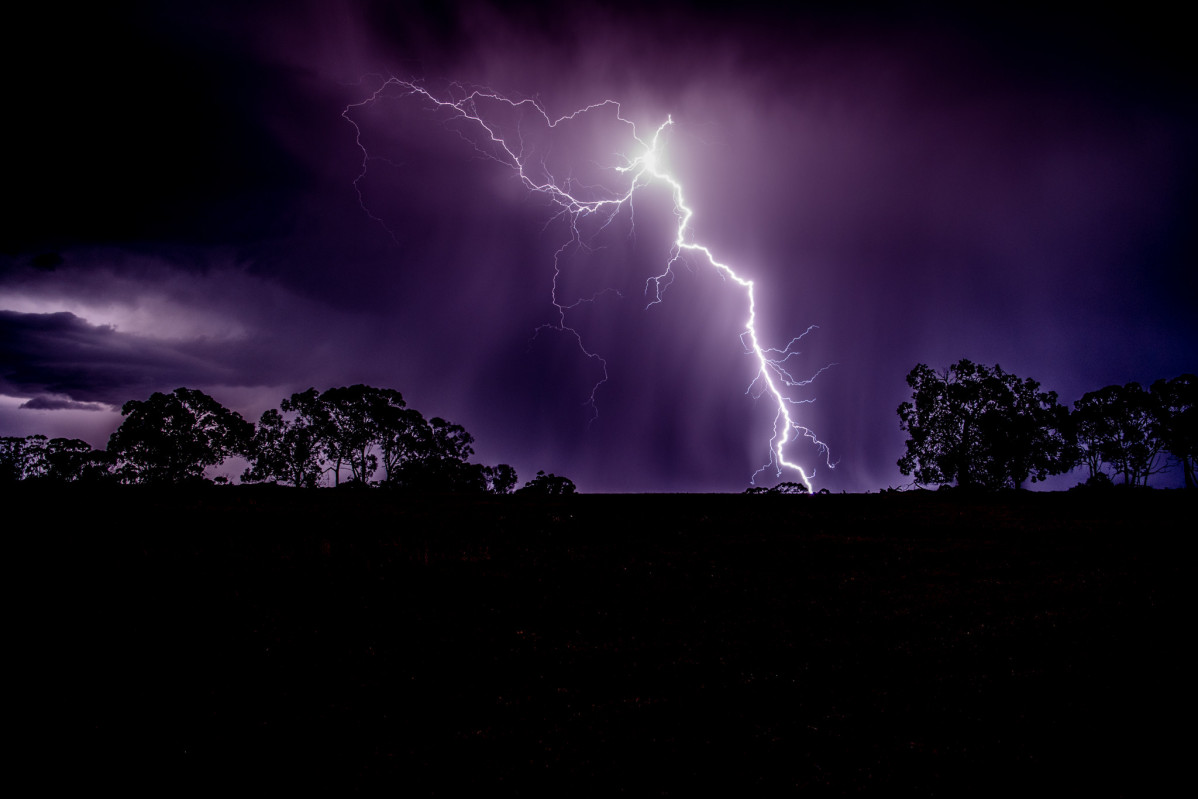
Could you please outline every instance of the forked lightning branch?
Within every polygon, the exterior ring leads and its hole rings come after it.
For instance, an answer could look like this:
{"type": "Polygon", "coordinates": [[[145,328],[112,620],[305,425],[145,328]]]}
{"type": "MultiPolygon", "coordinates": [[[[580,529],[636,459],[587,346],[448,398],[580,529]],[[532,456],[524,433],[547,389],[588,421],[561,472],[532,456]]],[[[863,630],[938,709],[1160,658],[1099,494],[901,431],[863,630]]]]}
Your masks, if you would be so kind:
{"type": "Polygon", "coordinates": [[[688,256],[711,266],[745,296],[746,314],[741,340],[747,354],[754,359],[758,370],[746,392],[757,398],[768,397],[776,407],[766,463],[752,475],[753,483],[765,472],[781,477],[785,469],[793,470],[810,492],[815,469],[808,470],[788,457],[788,451],[801,437],[809,440],[829,468],[833,468],[828,447],[797,418],[798,407],[813,400],[791,397],[788,392],[808,386],[828,365],[808,377],[796,378],[787,363],[799,353],[794,348],[813,326],[780,348],[764,346],[758,333],[754,282],[738,274],[730,265],[719,260],[708,247],[696,241],[692,219],[695,213],[686,201],[681,181],[664,169],[662,155],[673,120],[670,116],[643,139],[616,100],[603,100],[554,119],[536,99],[511,99],[488,89],[451,86],[443,97],[436,95],[421,84],[392,77],[385,79],[365,99],[347,106],[341,114],[354,128],[357,145],[363,154],[362,169],[354,183],[365,210],[361,187],[372,157],[362,140],[362,130],[352,115],[358,109],[390,99],[414,97],[460,123],[458,130],[478,152],[512,169],[528,190],[547,196],[568,222],[571,237],[555,254],[551,295],[557,321],[551,327],[574,338],[582,354],[600,364],[604,375],[593,387],[589,401],[597,411],[596,394],[607,379],[607,362],[588,348],[579,332],[568,323],[568,311],[578,303],[567,303],[558,297],[562,254],[573,244],[582,244],[581,221],[592,220],[604,228],[632,201],[636,191],[653,183],[664,184],[671,194],[678,228],[661,273],[648,278],[645,289],[649,307],[660,302],[673,279],[675,265],[688,256]],[[587,185],[569,178],[555,178],[535,148],[528,145],[521,125],[511,125],[505,116],[517,118],[530,113],[549,130],[580,121],[588,115],[611,113],[635,143],[635,152],[623,154],[623,163],[609,170],[616,187],[587,185]]]}

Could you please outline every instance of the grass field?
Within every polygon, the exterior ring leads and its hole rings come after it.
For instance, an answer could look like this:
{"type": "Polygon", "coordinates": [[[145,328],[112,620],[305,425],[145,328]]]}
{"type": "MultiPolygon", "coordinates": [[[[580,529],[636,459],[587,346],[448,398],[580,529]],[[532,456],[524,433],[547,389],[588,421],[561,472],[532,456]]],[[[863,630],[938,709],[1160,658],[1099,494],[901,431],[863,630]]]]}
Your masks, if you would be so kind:
{"type": "Polygon", "coordinates": [[[19,757],[48,786],[114,785],[130,791],[316,786],[427,795],[469,788],[494,793],[694,794],[700,788],[776,793],[978,795],[1032,788],[1106,795],[1156,793],[1188,774],[1191,698],[1189,547],[1195,497],[1161,491],[964,496],[953,492],[816,496],[686,495],[404,500],[379,492],[213,486],[189,491],[27,489],[7,492],[10,519],[33,518],[10,528],[18,667],[19,757]]]}

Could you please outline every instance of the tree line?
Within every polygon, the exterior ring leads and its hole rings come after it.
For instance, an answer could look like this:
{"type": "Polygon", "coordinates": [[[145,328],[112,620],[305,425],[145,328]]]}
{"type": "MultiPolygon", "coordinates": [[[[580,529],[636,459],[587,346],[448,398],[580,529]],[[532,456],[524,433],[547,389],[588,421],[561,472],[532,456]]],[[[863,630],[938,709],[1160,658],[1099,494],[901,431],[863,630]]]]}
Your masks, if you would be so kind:
{"type": "MultiPolygon", "coordinates": [[[[518,481],[515,469],[506,464],[490,466],[472,463],[474,439],[463,427],[408,407],[399,391],[360,385],[294,393],[253,424],[199,390],[181,388],[122,406],[123,421],[103,450],[93,450],[85,440],[36,436],[0,438],[0,482],[37,481],[167,485],[203,481],[205,470],[237,455],[249,461],[240,482],[316,487],[329,475],[333,484],[371,485],[412,492],[513,493],[518,481]]],[[[962,360],[939,372],[919,363],[907,376],[913,399],[899,405],[900,429],[910,434],[898,468],[918,485],[951,485],[987,489],[1015,488],[1084,467],[1090,484],[1147,485],[1149,477],[1180,466],[1186,488],[1194,488],[1198,445],[1198,377],[1188,374],[1154,382],[1148,390],[1136,383],[1113,385],[1085,394],[1070,407],[1059,403],[1057,394],[1003,370],[962,360]]],[[[519,491],[555,495],[575,493],[570,479],[540,472],[519,491]]],[[[803,488],[788,483],[773,492],[803,488]]]]}
{"type": "Polygon", "coordinates": [[[1150,476],[1180,466],[1186,488],[1195,488],[1195,462],[1198,457],[1198,377],[1186,373],[1170,380],[1157,380],[1147,390],[1137,383],[1110,386],[1087,393],[1069,407],[1059,403],[1056,392],[1043,392],[1035,380],[1021,378],[1000,369],[963,360],[939,372],[919,363],[907,376],[913,399],[899,405],[900,428],[909,434],[904,455],[897,463],[903,474],[914,476],[916,485],[938,484],[987,489],[1016,488],[1085,466],[1089,485],[1111,484],[1146,485],[1150,476]]]}
{"type": "MultiPolygon", "coordinates": [[[[147,401],[129,401],[120,409],[124,419],[103,450],[93,450],[84,440],[36,436],[0,438],[0,481],[39,480],[44,481],[171,485],[203,481],[205,470],[236,455],[250,462],[240,478],[242,483],[280,483],[303,488],[318,487],[329,474],[334,485],[371,485],[411,492],[433,492],[509,494],[517,490],[517,471],[507,463],[493,466],[472,463],[474,438],[461,426],[437,417],[427,419],[417,410],[407,406],[398,390],[358,385],[318,391],[313,387],[281,401],[279,409],[266,410],[256,426],[200,390],[180,388],[168,394],[155,392],[147,401]]],[[[576,486],[567,478],[540,472],[519,491],[552,495],[574,494],[576,486]]]]}

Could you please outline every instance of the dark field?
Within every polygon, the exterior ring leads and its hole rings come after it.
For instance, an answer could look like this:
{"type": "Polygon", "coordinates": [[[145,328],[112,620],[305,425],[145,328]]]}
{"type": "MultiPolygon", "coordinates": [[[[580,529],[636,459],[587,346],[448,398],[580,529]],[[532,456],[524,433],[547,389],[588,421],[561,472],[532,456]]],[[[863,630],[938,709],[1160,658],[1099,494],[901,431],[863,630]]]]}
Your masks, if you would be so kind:
{"type": "Polygon", "coordinates": [[[1195,497],[1160,491],[970,497],[926,493],[844,496],[582,496],[561,500],[400,500],[378,492],[229,487],[162,493],[140,490],[7,492],[9,519],[32,518],[9,527],[16,623],[18,766],[36,772],[41,786],[107,786],[133,792],[324,786],[416,794],[545,792],[691,795],[704,787],[721,791],[973,795],[1023,790],[1152,795],[1189,774],[1191,709],[1189,553],[1195,497]]]}

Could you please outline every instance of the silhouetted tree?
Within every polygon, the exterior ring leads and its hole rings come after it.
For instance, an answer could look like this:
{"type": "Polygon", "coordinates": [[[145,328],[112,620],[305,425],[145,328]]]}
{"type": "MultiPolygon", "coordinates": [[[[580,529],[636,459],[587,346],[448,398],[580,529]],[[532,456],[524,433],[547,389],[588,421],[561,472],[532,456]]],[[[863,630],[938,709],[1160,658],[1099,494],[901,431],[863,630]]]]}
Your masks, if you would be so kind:
{"type": "Polygon", "coordinates": [[[0,483],[15,482],[23,480],[23,448],[24,442],[22,438],[10,436],[0,437],[0,483]]]}
{"type": "Polygon", "coordinates": [[[387,390],[374,398],[372,414],[376,438],[381,453],[385,482],[390,482],[396,475],[402,464],[420,456],[426,446],[430,431],[427,422],[419,411],[406,407],[398,391],[387,390]]]}
{"type": "Polygon", "coordinates": [[[914,399],[899,406],[900,428],[909,433],[905,455],[897,462],[903,474],[913,474],[918,484],[955,482],[959,486],[992,489],[1021,486],[1029,477],[1034,482],[1069,469],[1076,460],[1064,436],[1068,411],[1057,403],[1056,392],[1039,392],[1039,384],[1032,379],[1022,380],[996,366],[992,368],[962,360],[940,373],[920,363],[906,377],[914,399]]]}
{"type": "Polygon", "coordinates": [[[466,462],[474,453],[473,447],[474,439],[461,425],[451,423],[439,417],[433,417],[429,423],[431,434],[428,440],[428,450],[424,453],[424,457],[428,458],[466,462]]]}
{"type": "Polygon", "coordinates": [[[451,423],[439,417],[426,421],[417,412],[404,416],[408,425],[403,431],[404,458],[397,460],[388,477],[392,486],[408,491],[468,493],[484,493],[490,488],[487,467],[467,462],[473,454],[473,437],[460,425],[451,423]]]}
{"type": "Polygon", "coordinates": [[[46,466],[45,477],[58,482],[71,482],[77,479],[87,458],[92,450],[88,443],[79,439],[54,438],[47,441],[45,445],[44,454],[46,466]]]}
{"type": "Polygon", "coordinates": [[[23,480],[36,480],[48,477],[49,473],[49,464],[47,458],[47,450],[48,440],[46,436],[41,434],[35,434],[25,437],[22,454],[23,470],[23,480]]]}
{"type": "Polygon", "coordinates": [[[424,494],[435,493],[475,494],[487,493],[488,489],[485,467],[477,464],[447,459],[428,458],[407,460],[399,466],[389,485],[404,492],[424,494]]]}
{"type": "Polygon", "coordinates": [[[46,442],[45,455],[47,467],[46,475],[48,479],[59,482],[100,482],[110,479],[112,459],[106,451],[92,449],[88,443],[79,439],[55,438],[46,442]]]}
{"type": "Polygon", "coordinates": [[[256,428],[251,448],[252,465],[242,475],[242,482],[280,481],[299,487],[315,487],[323,471],[320,430],[301,416],[289,421],[277,410],[272,409],[263,413],[256,428]]]}
{"type": "Polygon", "coordinates": [[[518,481],[516,470],[508,464],[500,464],[493,467],[484,467],[484,474],[489,492],[495,494],[508,494],[512,493],[518,481]]]}
{"type": "Polygon", "coordinates": [[[254,426],[199,390],[180,388],[169,394],[155,393],[146,401],[129,401],[122,407],[123,423],[110,437],[108,449],[116,461],[118,475],[123,482],[159,484],[177,483],[202,478],[205,467],[222,463],[229,456],[249,453],[254,426]]]}
{"type": "Polygon", "coordinates": [[[760,486],[751,486],[742,493],[749,495],[764,495],[768,494],[797,495],[804,495],[810,493],[806,485],[801,483],[791,482],[782,482],[772,487],[760,486]]]}
{"type": "Polygon", "coordinates": [[[330,388],[321,394],[314,388],[294,394],[280,403],[281,411],[269,410],[262,415],[254,438],[253,467],[243,474],[243,481],[277,480],[299,486],[314,486],[324,471],[333,472],[334,485],[341,485],[341,468],[350,466],[350,482],[365,485],[378,467],[378,450],[384,454],[384,467],[390,469],[402,451],[396,441],[406,415],[402,396],[398,391],[357,384],[349,387],[330,388]]]}
{"type": "Polygon", "coordinates": [[[35,434],[24,437],[6,437],[0,440],[0,480],[12,482],[40,478],[46,475],[48,468],[45,455],[47,440],[45,435],[35,434]]]}
{"type": "Polygon", "coordinates": [[[528,482],[516,493],[523,494],[554,496],[572,495],[576,492],[576,486],[571,480],[565,477],[555,475],[551,473],[547,474],[543,470],[537,472],[536,478],[528,482]]]}
{"type": "Polygon", "coordinates": [[[1198,375],[1184,374],[1170,380],[1158,380],[1152,384],[1151,390],[1158,416],[1158,429],[1165,448],[1182,468],[1186,488],[1195,488],[1198,484],[1195,477],[1195,465],[1198,460],[1198,375]]]}
{"type": "Polygon", "coordinates": [[[509,493],[517,480],[511,466],[488,467],[468,462],[473,453],[473,438],[463,427],[437,417],[427,421],[419,411],[407,407],[399,391],[360,385],[318,391],[312,387],[281,402],[281,411],[264,412],[255,434],[251,468],[242,476],[243,481],[274,480],[300,485],[314,485],[325,467],[334,474],[334,485],[341,486],[340,471],[345,465],[350,467],[349,483],[365,487],[380,464],[384,472],[383,483],[392,488],[412,492],[509,493]]]}
{"type": "Polygon", "coordinates": [[[82,480],[98,480],[109,476],[110,461],[104,451],[93,451],[88,443],[79,439],[56,438],[50,439],[41,434],[34,434],[23,438],[7,437],[0,439],[0,481],[42,480],[60,482],[72,482],[82,480]]]}
{"type": "Polygon", "coordinates": [[[1146,485],[1149,477],[1166,468],[1162,456],[1164,441],[1161,435],[1160,414],[1153,396],[1135,382],[1124,385],[1112,385],[1086,394],[1074,404],[1071,424],[1076,433],[1079,450],[1082,454],[1079,461],[1088,465],[1092,477],[1106,464],[1114,474],[1123,476],[1123,484],[1146,485]]]}
{"type": "Polygon", "coordinates": [[[343,465],[350,466],[351,479],[366,485],[377,468],[378,459],[373,450],[378,438],[373,412],[379,403],[377,395],[380,390],[361,384],[346,387],[330,388],[321,394],[314,410],[321,431],[325,455],[332,464],[335,485],[340,484],[340,472],[343,465]]]}
{"type": "Polygon", "coordinates": [[[1112,434],[1113,422],[1103,400],[1101,400],[1097,392],[1091,392],[1074,402],[1074,408],[1068,419],[1068,437],[1074,447],[1075,464],[1086,466],[1089,480],[1096,480],[1095,485],[1103,485],[1100,476],[1110,478],[1103,469],[1105,462],[1104,457],[1104,444],[1112,434]]]}

